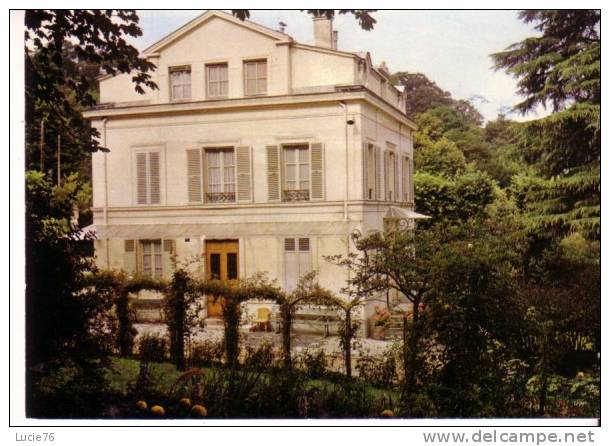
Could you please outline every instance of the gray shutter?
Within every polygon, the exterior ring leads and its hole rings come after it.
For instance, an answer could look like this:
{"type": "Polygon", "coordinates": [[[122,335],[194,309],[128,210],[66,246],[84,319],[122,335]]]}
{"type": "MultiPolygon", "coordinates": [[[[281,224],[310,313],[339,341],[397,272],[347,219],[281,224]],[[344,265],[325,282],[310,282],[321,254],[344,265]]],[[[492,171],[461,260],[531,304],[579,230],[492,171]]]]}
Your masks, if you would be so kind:
{"type": "Polygon", "coordinates": [[[136,198],[137,204],[148,204],[147,183],[147,154],[142,152],[136,154],[136,198]]]}
{"type": "Polygon", "coordinates": [[[237,195],[237,202],[252,202],[252,189],[251,158],[251,148],[248,146],[235,147],[236,155],[237,195]]]}
{"type": "Polygon", "coordinates": [[[312,143],[310,149],[310,160],[311,178],[310,183],[311,185],[310,200],[324,200],[324,171],[323,166],[324,162],[323,143],[312,143]]]}
{"type": "Polygon", "coordinates": [[[135,273],[137,269],[137,256],[136,247],[137,243],[136,240],[124,240],[124,270],[128,273],[135,273]]]}
{"type": "Polygon", "coordinates": [[[375,178],[376,182],[375,191],[377,200],[383,200],[383,191],[382,187],[383,181],[383,161],[381,149],[379,146],[375,146],[376,172],[375,178]]]}
{"type": "Polygon", "coordinates": [[[362,172],[363,194],[363,199],[368,201],[369,197],[368,172],[368,156],[369,154],[368,143],[362,143],[362,157],[363,161],[362,164],[363,168],[362,172]]]}
{"type": "Polygon", "coordinates": [[[281,187],[280,176],[280,159],[279,148],[276,144],[275,146],[266,146],[267,162],[267,176],[268,198],[269,201],[279,201],[281,196],[280,185],[281,187]]]}
{"type": "Polygon", "coordinates": [[[149,152],[149,177],[150,199],[150,204],[160,204],[161,199],[160,198],[161,193],[160,188],[160,161],[159,152],[149,152]]]}
{"type": "Polygon", "coordinates": [[[202,189],[201,166],[201,149],[189,149],[186,151],[187,155],[187,172],[188,194],[188,202],[202,202],[202,189]]]}

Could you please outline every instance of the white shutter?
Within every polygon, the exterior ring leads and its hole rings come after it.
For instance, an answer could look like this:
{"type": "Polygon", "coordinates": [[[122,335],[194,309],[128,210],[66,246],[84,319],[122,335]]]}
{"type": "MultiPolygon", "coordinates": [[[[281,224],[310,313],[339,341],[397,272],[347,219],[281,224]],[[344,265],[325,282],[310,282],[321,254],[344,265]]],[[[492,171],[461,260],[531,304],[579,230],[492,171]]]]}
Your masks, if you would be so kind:
{"type": "Polygon", "coordinates": [[[163,267],[163,277],[167,279],[171,279],[173,273],[174,267],[172,260],[172,256],[175,252],[175,240],[171,239],[164,239],[162,242],[163,249],[162,255],[163,267]]]}
{"type": "Polygon", "coordinates": [[[279,147],[277,146],[266,146],[267,160],[267,175],[268,197],[268,201],[279,201],[281,197],[280,184],[280,160],[279,147]]]}
{"type": "Polygon", "coordinates": [[[383,181],[383,161],[381,148],[379,146],[375,146],[376,173],[376,183],[375,188],[376,196],[377,200],[382,200],[384,195],[383,194],[383,187],[382,189],[383,181]]]}
{"type": "Polygon", "coordinates": [[[294,238],[286,238],[284,241],[284,287],[287,292],[294,290],[299,278],[299,263],[298,254],[296,243],[294,238]]]}
{"type": "Polygon", "coordinates": [[[150,204],[160,204],[160,161],[159,152],[148,152],[149,160],[149,184],[150,204]]]}
{"type": "Polygon", "coordinates": [[[236,147],[236,164],[237,186],[237,202],[252,202],[252,196],[251,149],[249,146],[242,146],[240,147],[236,147]]]}
{"type": "Polygon", "coordinates": [[[310,195],[310,200],[324,200],[324,162],[323,143],[312,143],[310,149],[311,188],[310,195]]]}
{"type": "Polygon", "coordinates": [[[310,242],[310,238],[299,238],[298,241],[299,259],[298,257],[299,274],[299,278],[303,277],[306,274],[311,270],[310,242]]]}
{"type": "Polygon", "coordinates": [[[388,151],[384,151],[383,155],[384,187],[384,198],[386,201],[389,200],[389,194],[390,174],[389,157],[389,153],[388,151]]]}
{"type": "Polygon", "coordinates": [[[188,202],[201,202],[202,198],[201,151],[200,149],[189,149],[186,151],[187,155],[187,176],[188,198],[188,202]]]}

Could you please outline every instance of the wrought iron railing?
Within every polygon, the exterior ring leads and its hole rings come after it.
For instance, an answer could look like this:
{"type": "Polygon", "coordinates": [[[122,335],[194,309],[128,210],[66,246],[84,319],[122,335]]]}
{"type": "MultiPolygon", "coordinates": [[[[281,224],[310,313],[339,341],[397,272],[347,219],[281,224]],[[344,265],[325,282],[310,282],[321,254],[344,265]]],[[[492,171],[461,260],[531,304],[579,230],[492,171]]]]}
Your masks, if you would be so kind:
{"type": "Polygon", "coordinates": [[[215,193],[206,193],[206,201],[210,203],[216,203],[235,202],[235,192],[217,192],[215,193]]]}
{"type": "Polygon", "coordinates": [[[298,190],[283,190],[283,200],[287,202],[298,201],[309,201],[309,190],[305,189],[298,190]]]}

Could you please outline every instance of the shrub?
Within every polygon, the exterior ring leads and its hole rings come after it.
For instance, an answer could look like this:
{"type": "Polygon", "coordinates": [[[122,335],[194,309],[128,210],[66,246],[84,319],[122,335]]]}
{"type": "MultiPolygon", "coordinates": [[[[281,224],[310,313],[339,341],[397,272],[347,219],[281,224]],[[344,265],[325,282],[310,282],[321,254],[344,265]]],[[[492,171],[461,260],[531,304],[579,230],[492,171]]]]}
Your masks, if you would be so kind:
{"type": "Polygon", "coordinates": [[[153,334],[144,334],[139,341],[139,358],[143,361],[164,362],[168,355],[168,345],[165,337],[153,334]]]}
{"type": "Polygon", "coordinates": [[[304,373],[309,377],[313,379],[321,378],[327,374],[327,359],[324,350],[313,347],[309,347],[303,349],[297,359],[300,366],[304,373]]]}
{"type": "Polygon", "coordinates": [[[224,353],[224,345],[222,341],[217,341],[206,339],[193,345],[191,349],[190,358],[191,365],[202,366],[208,366],[221,364],[224,353]]]}
{"type": "Polygon", "coordinates": [[[356,368],[360,377],[375,387],[386,388],[390,388],[398,379],[397,366],[398,362],[397,358],[400,353],[400,344],[395,344],[379,355],[371,355],[369,349],[359,349],[359,359],[356,368]]]}

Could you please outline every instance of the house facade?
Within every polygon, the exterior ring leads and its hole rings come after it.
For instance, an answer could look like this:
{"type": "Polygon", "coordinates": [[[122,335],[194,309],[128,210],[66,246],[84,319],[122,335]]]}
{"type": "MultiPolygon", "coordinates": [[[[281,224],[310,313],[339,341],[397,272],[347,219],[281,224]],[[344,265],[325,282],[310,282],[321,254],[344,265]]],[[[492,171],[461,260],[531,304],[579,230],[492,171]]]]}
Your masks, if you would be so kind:
{"type": "MultiPolygon", "coordinates": [[[[101,145],[111,151],[93,153],[93,206],[96,262],[99,266],[161,277],[171,277],[173,255],[201,275],[229,280],[264,272],[287,290],[293,289],[301,275],[317,269],[321,285],[339,293],[348,278],[345,270],[326,261],[325,256],[349,253],[353,231],[364,234],[383,229],[389,218],[413,218],[413,124],[405,114],[405,95],[390,84],[386,67],[374,67],[369,54],[338,51],[336,34],[327,18],[313,18],[315,45],[300,44],[286,34],[246,21],[241,21],[224,12],[208,11],[145,50],[143,54],[158,67],[152,75],[159,89],[136,94],[129,74],[100,78],[100,105],[84,113],[101,134],[101,145]]],[[[209,301],[203,318],[219,318],[219,306],[209,301]]],[[[250,314],[270,303],[260,302],[246,305],[250,314]]],[[[368,319],[373,311],[373,304],[363,307],[361,316],[368,319]]]]}

